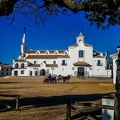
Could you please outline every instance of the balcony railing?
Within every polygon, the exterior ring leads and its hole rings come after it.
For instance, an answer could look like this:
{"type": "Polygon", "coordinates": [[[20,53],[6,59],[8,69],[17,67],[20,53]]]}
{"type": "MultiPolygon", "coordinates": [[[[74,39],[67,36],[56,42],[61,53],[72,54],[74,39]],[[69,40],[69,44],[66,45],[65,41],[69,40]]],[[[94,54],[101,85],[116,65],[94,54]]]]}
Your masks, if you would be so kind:
{"type": "Polygon", "coordinates": [[[103,63],[98,63],[95,65],[99,66],[103,66],[103,63]]]}
{"type": "Polygon", "coordinates": [[[62,66],[67,66],[67,63],[61,63],[62,66]]]}

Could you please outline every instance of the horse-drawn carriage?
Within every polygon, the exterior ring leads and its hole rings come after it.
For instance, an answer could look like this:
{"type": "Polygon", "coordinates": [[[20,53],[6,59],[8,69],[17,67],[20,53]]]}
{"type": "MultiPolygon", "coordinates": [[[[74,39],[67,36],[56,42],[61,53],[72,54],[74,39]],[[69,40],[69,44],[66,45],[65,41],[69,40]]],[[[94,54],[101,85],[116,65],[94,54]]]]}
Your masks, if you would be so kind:
{"type": "Polygon", "coordinates": [[[57,76],[48,76],[44,78],[43,82],[46,83],[63,83],[71,81],[70,80],[70,75],[64,76],[59,75],[57,76]]]}
{"type": "Polygon", "coordinates": [[[44,78],[43,82],[46,83],[56,83],[56,77],[48,76],[44,78]]]}

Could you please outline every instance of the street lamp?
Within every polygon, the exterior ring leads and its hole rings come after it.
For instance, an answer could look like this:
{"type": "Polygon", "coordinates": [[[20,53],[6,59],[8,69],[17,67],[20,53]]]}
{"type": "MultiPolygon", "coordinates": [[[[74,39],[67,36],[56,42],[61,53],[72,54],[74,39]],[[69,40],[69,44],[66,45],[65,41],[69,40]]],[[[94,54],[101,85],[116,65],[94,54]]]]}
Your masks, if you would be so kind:
{"type": "Polygon", "coordinates": [[[52,71],[52,75],[53,75],[54,67],[51,67],[52,71]]]}

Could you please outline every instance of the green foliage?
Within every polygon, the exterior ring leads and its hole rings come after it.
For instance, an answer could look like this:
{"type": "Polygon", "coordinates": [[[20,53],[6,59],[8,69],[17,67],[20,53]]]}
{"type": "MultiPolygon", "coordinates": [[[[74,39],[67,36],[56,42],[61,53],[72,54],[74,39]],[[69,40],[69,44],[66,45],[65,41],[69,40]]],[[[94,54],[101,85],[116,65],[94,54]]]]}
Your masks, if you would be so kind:
{"type": "Polygon", "coordinates": [[[10,106],[6,104],[4,106],[4,104],[0,106],[0,112],[11,111],[16,109],[14,108],[13,108],[10,106]]]}
{"type": "Polygon", "coordinates": [[[8,15],[11,13],[13,13],[12,21],[11,24],[13,22],[17,14],[18,13],[22,14],[24,17],[30,20],[39,25],[42,23],[43,24],[45,24],[46,20],[48,20],[51,18],[55,18],[53,17],[62,14],[69,15],[73,14],[77,14],[78,11],[84,11],[85,13],[85,18],[89,20],[91,25],[94,24],[99,28],[104,28],[102,29],[108,28],[111,26],[120,25],[120,0],[39,0],[31,1],[33,0],[8,0],[4,1],[0,2],[0,16],[7,15],[8,15]]]}

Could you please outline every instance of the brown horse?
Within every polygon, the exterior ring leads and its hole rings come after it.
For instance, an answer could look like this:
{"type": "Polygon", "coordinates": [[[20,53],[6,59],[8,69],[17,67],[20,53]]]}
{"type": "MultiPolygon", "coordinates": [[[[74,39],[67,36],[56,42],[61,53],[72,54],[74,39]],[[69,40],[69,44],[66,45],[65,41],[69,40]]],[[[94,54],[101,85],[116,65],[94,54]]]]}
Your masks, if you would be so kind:
{"type": "Polygon", "coordinates": [[[59,75],[57,76],[56,77],[56,82],[58,83],[62,83],[62,77],[63,76],[59,75]]]}

